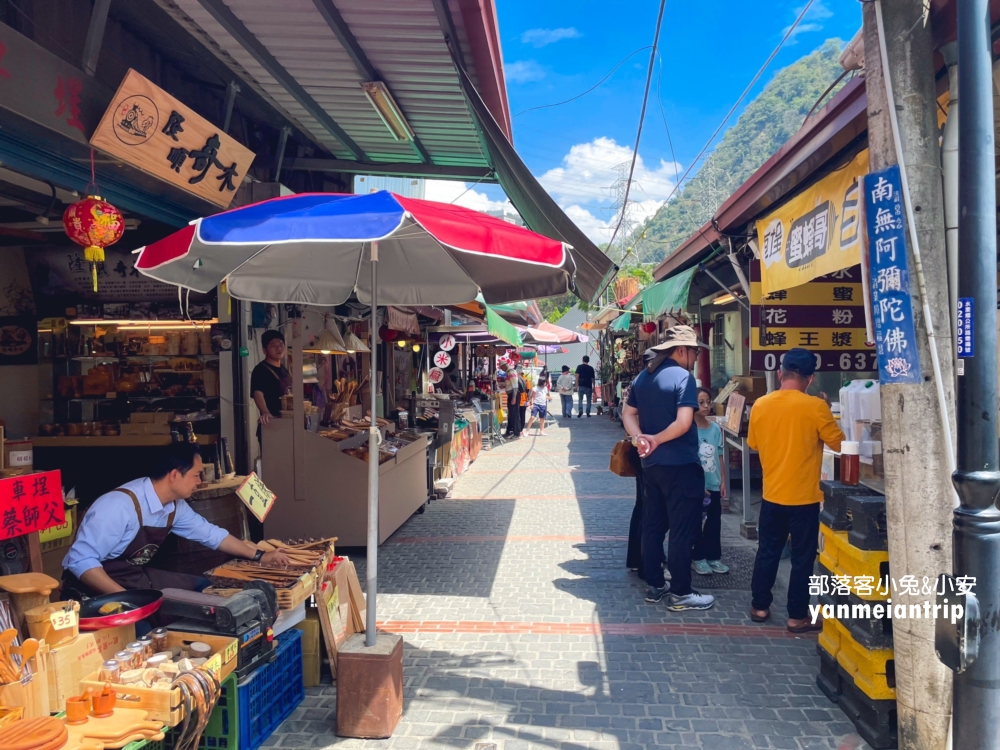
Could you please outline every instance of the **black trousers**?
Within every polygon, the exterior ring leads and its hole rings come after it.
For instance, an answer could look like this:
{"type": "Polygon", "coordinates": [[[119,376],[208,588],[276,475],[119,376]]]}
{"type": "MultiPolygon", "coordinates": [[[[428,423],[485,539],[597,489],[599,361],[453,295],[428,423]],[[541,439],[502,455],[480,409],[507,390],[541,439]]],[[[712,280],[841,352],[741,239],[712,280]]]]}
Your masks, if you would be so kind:
{"type": "Polygon", "coordinates": [[[665,582],[661,566],[663,538],[669,525],[670,535],[667,556],[667,567],[671,575],[671,592],[680,597],[691,593],[691,573],[692,549],[700,530],[704,491],[704,474],[701,465],[697,463],[678,466],[654,465],[643,467],[644,486],[643,511],[642,553],[647,585],[660,588],[665,582]]]}
{"type": "Polygon", "coordinates": [[[507,424],[505,436],[520,435],[523,428],[523,423],[521,420],[521,412],[520,407],[516,405],[517,396],[509,397],[509,404],[507,410],[507,424]]]}
{"type": "Polygon", "coordinates": [[[818,547],[819,521],[819,503],[795,506],[781,505],[763,499],[758,524],[758,546],[752,578],[752,608],[759,610],[768,609],[773,601],[772,589],[775,582],[782,551],[790,534],[791,537],[791,572],[789,582],[787,611],[789,619],[802,619],[807,617],[809,600],[809,578],[813,573],[818,547]]]}
{"type": "Polygon", "coordinates": [[[699,530],[700,532],[692,553],[694,560],[713,560],[717,561],[721,559],[721,492],[717,491],[710,491],[710,502],[708,506],[704,506],[704,521],[699,530]]]}
{"type": "MultiPolygon", "coordinates": [[[[643,485],[643,472],[640,460],[636,451],[630,451],[629,456],[630,462],[636,474],[636,502],[630,520],[626,560],[626,567],[630,569],[636,569],[639,578],[645,580],[642,552],[643,485]]],[[[662,555],[662,538],[659,547],[662,555]]]]}

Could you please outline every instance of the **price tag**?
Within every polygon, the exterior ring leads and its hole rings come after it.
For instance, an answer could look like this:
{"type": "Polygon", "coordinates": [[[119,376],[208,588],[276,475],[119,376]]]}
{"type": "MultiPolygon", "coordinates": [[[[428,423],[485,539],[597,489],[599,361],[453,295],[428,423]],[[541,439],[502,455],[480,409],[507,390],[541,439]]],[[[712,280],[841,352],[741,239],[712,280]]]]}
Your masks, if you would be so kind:
{"type": "Polygon", "coordinates": [[[227,663],[233,659],[236,658],[238,650],[238,641],[233,638],[227,645],[223,654],[223,663],[227,663]]]}
{"type": "Polygon", "coordinates": [[[51,613],[49,618],[54,630],[60,630],[70,628],[76,625],[78,621],[77,613],[75,609],[63,610],[51,613]]]}
{"type": "Polygon", "coordinates": [[[259,521],[264,521],[276,498],[275,494],[269,490],[255,472],[252,472],[235,492],[241,500],[259,521]]]}
{"type": "Polygon", "coordinates": [[[217,653],[206,661],[202,668],[214,674],[216,677],[221,679],[221,671],[223,662],[221,653],[217,653]]]}

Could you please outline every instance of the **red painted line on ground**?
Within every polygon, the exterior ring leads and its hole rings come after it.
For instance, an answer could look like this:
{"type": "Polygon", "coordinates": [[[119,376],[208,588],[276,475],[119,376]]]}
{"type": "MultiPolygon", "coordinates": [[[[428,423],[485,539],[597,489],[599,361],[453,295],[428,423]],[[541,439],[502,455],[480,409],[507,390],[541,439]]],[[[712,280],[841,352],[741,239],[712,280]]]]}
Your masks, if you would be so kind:
{"type": "Polygon", "coordinates": [[[661,636],[747,637],[752,638],[792,639],[804,637],[778,627],[753,625],[726,625],[714,623],[559,623],[525,622],[455,621],[398,621],[390,620],[377,623],[379,628],[392,633],[464,633],[519,634],[661,636]]]}
{"type": "Polygon", "coordinates": [[[469,472],[478,475],[501,474],[511,474],[517,476],[512,472],[529,472],[533,474],[542,473],[607,473],[608,469],[584,469],[572,467],[567,467],[556,469],[543,469],[528,467],[518,467],[514,470],[513,466],[511,469],[470,469],[469,472]]]}
{"type": "Polygon", "coordinates": [[[455,535],[451,536],[401,537],[388,540],[388,544],[450,543],[485,542],[570,542],[574,543],[595,542],[614,542],[627,541],[629,536],[601,535],[506,535],[455,535]]]}
{"type": "Polygon", "coordinates": [[[502,497],[465,496],[449,497],[445,500],[482,501],[506,501],[529,500],[579,500],[583,499],[592,500],[635,500],[635,495],[568,495],[522,495],[516,498],[502,497]]]}

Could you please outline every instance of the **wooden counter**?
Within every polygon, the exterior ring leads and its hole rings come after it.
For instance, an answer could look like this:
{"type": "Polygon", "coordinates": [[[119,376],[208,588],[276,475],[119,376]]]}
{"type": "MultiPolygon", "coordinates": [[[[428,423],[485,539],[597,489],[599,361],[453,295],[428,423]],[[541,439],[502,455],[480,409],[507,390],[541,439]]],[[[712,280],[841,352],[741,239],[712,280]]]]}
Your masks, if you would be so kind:
{"type": "MultiPolygon", "coordinates": [[[[48,437],[38,436],[32,438],[33,448],[56,447],[153,447],[169,445],[172,441],[171,435],[106,436],[58,436],[48,437]]],[[[198,445],[208,445],[218,443],[218,435],[198,435],[198,445]]]]}

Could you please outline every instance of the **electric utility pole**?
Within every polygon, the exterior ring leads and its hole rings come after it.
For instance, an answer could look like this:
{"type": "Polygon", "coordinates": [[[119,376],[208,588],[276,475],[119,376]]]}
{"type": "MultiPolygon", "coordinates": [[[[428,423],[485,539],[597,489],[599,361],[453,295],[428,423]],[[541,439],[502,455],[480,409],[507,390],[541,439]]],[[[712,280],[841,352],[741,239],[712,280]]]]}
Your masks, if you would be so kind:
{"type": "MultiPolygon", "coordinates": [[[[910,283],[919,356],[926,379],[920,384],[880,386],[890,567],[894,579],[913,574],[918,581],[934,583],[941,572],[951,569],[952,512],[954,507],[947,439],[940,412],[913,256],[914,238],[919,242],[929,306],[936,332],[950,332],[943,203],[931,27],[923,23],[923,0],[880,1],[887,62],[894,102],[888,102],[876,8],[872,1],[863,5],[870,170],[879,170],[899,162],[889,111],[894,106],[900,135],[899,149],[906,169],[918,238],[909,237],[910,283]]],[[[933,619],[898,619],[893,623],[900,750],[940,750],[946,743],[951,703],[952,674],[936,659],[933,619]]],[[[953,351],[948,333],[937,338],[946,402],[953,405],[953,351]]],[[[912,596],[892,591],[893,604],[922,604],[927,595],[912,596]]]]}
{"type": "MultiPolygon", "coordinates": [[[[954,574],[976,579],[972,595],[964,598],[965,622],[959,625],[963,635],[956,640],[958,660],[949,659],[954,669],[953,742],[954,750],[997,750],[1000,746],[1000,623],[1000,592],[996,586],[1000,569],[1000,513],[995,504],[1000,486],[998,439],[998,384],[996,259],[997,245],[992,58],[989,0],[957,0],[959,106],[958,185],[959,302],[966,311],[971,300],[971,344],[960,349],[964,371],[958,378],[957,420],[958,432],[957,469],[953,478],[961,503],[954,513],[954,574]]],[[[946,635],[946,623],[940,623],[939,633],[946,635]]],[[[939,651],[947,653],[945,638],[939,651]]]]}

